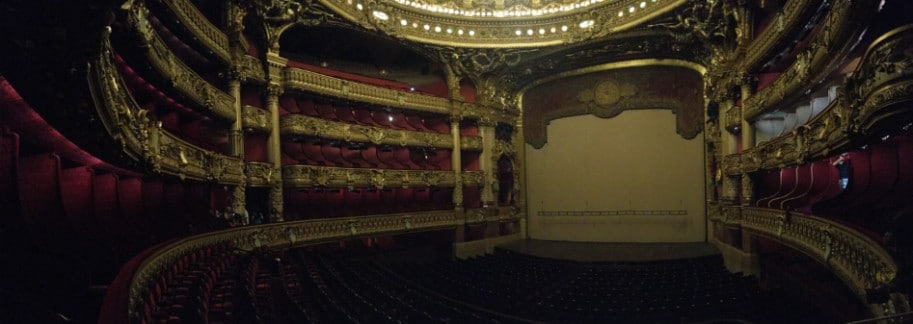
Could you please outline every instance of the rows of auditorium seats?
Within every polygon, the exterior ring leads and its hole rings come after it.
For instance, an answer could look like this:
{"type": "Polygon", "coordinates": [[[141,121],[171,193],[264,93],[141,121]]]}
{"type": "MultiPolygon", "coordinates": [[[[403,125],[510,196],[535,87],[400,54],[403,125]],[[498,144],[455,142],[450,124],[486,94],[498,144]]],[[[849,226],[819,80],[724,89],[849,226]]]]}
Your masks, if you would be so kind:
{"type": "Polygon", "coordinates": [[[145,301],[143,318],[146,323],[427,323],[437,322],[458,323],[598,323],[621,322],[657,323],[690,322],[736,319],[765,323],[795,320],[797,315],[815,318],[811,313],[770,312],[772,308],[783,307],[790,301],[773,299],[761,290],[756,279],[726,272],[719,255],[670,261],[583,263],[541,258],[498,249],[493,255],[464,260],[435,257],[413,257],[408,253],[388,258],[386,252],[361,254],[335,250],[301,248],[282,251],[238,252],[226,244],[190,253],[171,265],[153,283],[145,301]]]}
{"type": "Polygon", "coordinates": [[[339,217],[350,216],[428,211],[437,210],[449,210],[453,208],[452,196],[453,188],[428,187],[426,188],[392,188],[382,189],[368,188],[338,189],[308,188],[287,188],[285,195],[285,211],[286,219],[290,220],[339,217]]]}
{"type": "Polygon", "coordinates": [[[238,256],[228,243],[204,248],[185,255],[173,263],[152,282],[144,299],[143,317],[142,322],[147,323],[191,323],[214,322],[231,317],[233,310],[234,283],[231,278],[233,273],[238,271],[238,256]]]}
{"type": "Polygon", "coordinates": [[[500,250],[495,255],[462,261],[419,264],[394,264],[390,266],[391,271],[417,284],[466,303],[487,307],[497,312],[552,322],[606,322],[639,320],[650,322],[676,322],[682,319],[694,320],[719,318],[728,316],[745,317],[756,316],[755,299],[758,294],[757,281],[726,272],[719,256],[687,260],[640,263],[584,264],[538,258],[500,250]]]}
{"type": "Polygon", "coordinates": [[[349,105],[337,104],[284,94],[279,101],[280,107],[286,112],[314,117],[329,121],[374,127],[445,134],[450,133],[450,124],[445,115],[422,113],[407,110],[385,109],[379,109],[349,105]]]}
{"type": "Polygon", "coordinates": [[[447,149],[439,149],[412,147],[393,145],[376,145],[361,143],[334,141],[317,138],[300,137],[289,141],[284,141],[282,145],[282,152],[293,161],[285,161],[285,164],[299,164],[351,168],[371,168],[409,170],[452,170],[451,151],[447,149]]]}

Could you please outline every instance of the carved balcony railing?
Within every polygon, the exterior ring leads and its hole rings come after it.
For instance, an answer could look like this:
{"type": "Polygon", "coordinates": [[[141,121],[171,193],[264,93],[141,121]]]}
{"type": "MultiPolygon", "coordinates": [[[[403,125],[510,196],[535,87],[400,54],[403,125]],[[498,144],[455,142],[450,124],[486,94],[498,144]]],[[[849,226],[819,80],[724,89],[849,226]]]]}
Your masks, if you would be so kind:
{"type": "Polygon", "coordinates": [[[147,17],[149,10],[139,4],[134,4],[128,17],[129,25],[142,41],[148,63],[164,78],[170,80],[174,88],[196,105],[205,109],[201,113],[233,122],[235,118],[234,109],[234,98],[212,85],[184,63],[170,49],[153,28],[147,17]]]}
{"type": "Polygon", "coordinates": [[[861,104],[853,121],[854,126],[852,132],[864,132],[878,121],[897,113],[903,112],[905,107],[896,104],[913,100],[913,53],[913,25],[905,25],[892,30],[883,35],[872,44],[867,51],[863,62],[858,70],[847,84],[847,91],[861,104]],[[901,109],[883,109],[890,106],[896,106],[901,109]]]}
{"type": "MultiPolygon", "coordinates": [[[[454,148],[454,141],[452,135],[426,132],[391,129],[351,124],[340,122],[329,121],[319,118],[298,114],[290,114],[282,117],[280,121],[280,133],[285,134],[303,135],[354,142],[372,143],[376,145],[384,144],[419,147],[454,148]]],[[[466,136],[461,136],[461,148],[469,150],[482,150],[482,145],[480,137],[466,136]]]]}
{"type": "Polygon", "coordinates": [[[746,50],[745,59],[741,61],[738,70],[741,71],[751,71],[764,60],[770,57],[770,53],[777,50],[780,50],[779,46],[786,41],[788,37],[792,37],[796,33],[790,32],[804,26],[808,21],[800,18],[808,16],[808,10],[819,4],[821,1],[813,0],[789,0],[784,6],[766,29],[756,36],[746,50]]]}
{"type": "MultiPolygon", "coordinates": [[[[366,187],[385,188],[408,187],[426,187],[430,186],[445,187],[455,187],[455,176],[453,171],[409,170],[328,167],[304,165],[287,165],[282,168],[283,181],[286,186],[303,187],[350,188],[362,188],[366,187]]],[[[463,186],[481,186],[483,177],[482,171],[464,171],[461,173],[463,186]]]]}
{"type": "Polygon", "coordinates": [[[827,219],[814,216],[788,212],[781,210],[744,207],[742,211],[741,228],[748,231],[778,240],[783,244],[806,254],[829,267],[861,300],[868,303],[866,296],[866,289],[872,289],[888,282],[893,279],[897,271],[897,266],[891,256],[876,242],[858,231],[846,226],[827,219]]]}
{"type": "Polygon", "coordinates": [[[269,112],[263,109],[247,105],[242,106],[242,126],[249,132],[259,132],[264,133],[269,132],[272,127],[269,112]]]}
{"type": "Polygon", "coordinates": [[[226,65],[231,65],[231,58],[229,52],[229,41],[227,35],[221,30],[210,22],[208,18],[189,0],[161,0],[156,2],[164,4],[169,10],[177,21],[184,25],[203,46],[210,51],[226,65]]]}
{"type": "Polygon", "coordinates": [[[288,88],[317,93],[323,95],[392,107],[444,114],[449,114],[452,107],[449,99],[380,87],[347,80],[297,68],[286,67],[283,71],[283,83],[288,88]]]}
{"type": "Polygon", "coordinates": [[[742,172],[741,168],[742,164],[742,154],[730,154],[723,157],[720,167],[723,169],[723,173],[729,176],[733,176],[738,175],[742,172]]]}
{"type": "Polygon", "coordinates": [[[162,129],[160,122],[155,121],[148,115],[148,111],[140,107],[134,99],[113,61],[110,45],[106,40],[101,55],[92,62],[89,77],[90,88],[100,117],[110,135],[120,143],[124,152],[136,160],[145,162],[155,171],[176,175],[182,178],[189,178],[226,184],[237,184],[242,182],[244,175],[244,163],[239,159],[204,150],[182,140],[173,134],[162,129]]]}
{"type": "Polygon", "coordinates": [[[743,117],[750,120],[777,108],[781,103],[790,101],[804,95],[804,87],[823,78],[837,67],[837,63],[845,58],[855,41],[866,28],[865,22],[877,12],[876,7],[879,1],[867,0],[859,1],[835,1],[823,21],[819,31],[814,37],[805,50],[799,53],[795,62],[769,86],[744,100],[743,109],[743,117]]]}
{"type": "Polygon", "coordinates": [[[239,73],[242,78],[247,79],[261,83],[266,82],[266,73],[264,70],[264,66],[261,60],[253,56],[249,55],[243,56],[239,67],[240,69],[239,73]]]}
{"type": "Polygon", "coordinates": [[[244,172],[246,179],[246,185],[250,186],[259,187],[271,186],[274,182],[278,180],[278,176],[280,171],[272,166],[272,163],[262,162],[246,162],[245,165],[244,172]]]}
{"type": "Polygon", "coordinates": [[[249,251],[260,248],[275,249],[284,249],[329,241],[362,237],[453,228],[464,223],[463,218],[454,210],[378,215],[343,218],[309,220],[240,227],[185,238],[160,247],[138,261],[139,265],[133,269],[133,275],[129,277],[129,300],[127,309],[119,310],[126,313],[126,321],[139,323],[143,316],[145,299],[156,281],[161,278],[164,272],[186,255],[205,248],[220,245],[227,245],[241,251],[249,251]]]}
{"type": "Polygon", "coordinates": [[[865,134],[871,132],[871,128],[876,122],[905,111],[899,103],[913,102],[913,58],[907,54],[913,51],[913,25],[907,25],[892,30],[872,43],[858,70],[840,86],[836,97],[823,112],[792,132],[746,150],[739,154],[741,162],[737,165],[732,165],[736,158],[724,158],[723,170],[728,174],[746,173],[768,168],[774,168],[792,164],[801,164],[809,160],[825,157],[832,152],[840,150],[849,143],[853,134],[865,134]]]}

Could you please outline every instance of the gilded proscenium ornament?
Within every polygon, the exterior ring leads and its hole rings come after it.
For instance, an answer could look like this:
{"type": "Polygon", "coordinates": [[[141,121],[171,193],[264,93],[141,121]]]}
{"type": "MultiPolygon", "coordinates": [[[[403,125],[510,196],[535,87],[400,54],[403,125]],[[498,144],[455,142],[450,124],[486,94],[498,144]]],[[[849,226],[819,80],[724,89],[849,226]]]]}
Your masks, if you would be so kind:
{"type": "Polygon", "coordinates": [[[197,41],[221,60],[223,64],[230,64],[232,60],[229,54],[229,43],[228,36],[221,30],[210,22],[208,18],[189,0],[169,0],[165,1],[155,1],[155,2],[164,4],[178,21],[188,29],[194,36],[192,40],[197,41]]]}
{"type": "Polygon", "coordinates": [[[569,42],[581,42],[624,30],[663,14],[688,1],[686,0],[637,0],[591,1],[582,6],[571,3],[546,0],[537,3],[521,1],[509,7],[502,1],[398,1],[394,3],[379,1],[320,0],[321,2],[341,16],[369,29],[378,29],[386,34],[422,43],[469,48],[505,48],[536,47],[565,44],[569,42]]]}
{"type": "Polygon", "coordinates": [[[354,82],[314,72],[292,67],[286,67],[282,73],[282,81],[285,88],[315,93],[325,96],[386,106],[394,108],[405,109],[443,114],[449,114],[451,107],[450,99],[404,91],[390,89],[383,87],[354,82]]]}
{"type": "Polygon", "coordinates": [[[144,314],[150,290],[159,279],[180,260],[196,252],[214,247],[237,249],[245,251],[260,249],[285,249],[317,243],[363,236],[378,236],[409,232],[428,231],[456,227],[461,221],[452,210],[363,216],[348,218],[323,219],[265,224],[258,226],[246,226],[189,237],[175,241],[151,253],[138,267],[129,286],[129,298],[127,312],[131,322],[139,322],[148,314],[144,314]],[[354,224],[356,235],[351,233],[354,224]]]}
{"type": "MultiPolygon", "coordinates": [[[[282,135],[302,135],[353,142],[372,143],[376,145],[388,144],[402,146],[447,148],[452,149],[454,144],[450,134],[445,134],[391,129],[328,121],[320,118],[297,114],[283,115],[280,121],[280,127],[282,135]]],[[[481,143],[479,137],[467,136],[461,136],[462,149],[475,150],[481,150],[481,143]]]]}
{"type": "Polygon", "coordinates": [[[147,61],[161,76],[171,81],[171,85],[196,106],[201,108],[198,112],[232,122],[236,119],[233,108],[234,98],[212,85],[184,63],[178,56],[174,54],[157,33],[148,20],[148,9],[140,2],[134,2],[130,8],[127,20],[132,29],[140,38],[143,44],[147,61]]]}
{"type": "Polygon", "coordinates": [[[329,22],[340,22],[340,18],[332,12],[317,2],[312,0],[251,0],[253,11],[262,24],[264,38],[270,51],[275,52],[279,52],[279,40],[282,33],[290,27],[295,25],[306,26],[316,26],[325,24],[329,22]]]}
{"type": "MultiPolygon", "coordinates": [[[[297,187],[355,188],[373,187],[378,188],[418,188],[431,186],[446,187],[455,187],[454,175],[453,171],[407,170],[330,167],[302,165],[287,165],[282,168],[283,181],[286,186],[297,187]]],[[[482,177],[482,171],[463,171],[463,182],[468,185],[477,186],[481,185],[482,177]]]]}
{"type": "Polygon", "coordinates": [[[237,184],[243,180],[243,162],[239,159],[208,151],[182,140],[175,135],[162,129],[159,122],[151,120],[146,110],[140,107],[133,97],[113,61],[109,43],[106,41],[98,59],[94,60],[89,75],[93,98],[101,118],[111,136],[121,142],[125,153],[138,160],[145,161],[154,172],[162,172],[185,178],[228,184],[237,184]]]}
{"type": "Polygon", "coordinates": [[[823,218],[795,213],[780,210],[744,207],[741,225],[742,229],[776,239],[785,245],[803,252],[829,267],[863,302],[868,303],[866,290],[880,286],[893,278],[897,271],[897,266],[891,256],[881,246],[866,235],[842,224],[823,218]]]}
{"type": "Polygon", "coordinates": [[[866,0],[860,1],[841,1],[835,2],[821,23],[822,32],[816,33],[807,47],[797,58],[801,58],[797,63],[792,65],[771,84],[743,101],[743,117],[751,121],[763,114],[778,108],[781,104],[804,96],[804,90],[810,84],[827,76],[852,47],[854,41],[865,29],[863,22],[876,12],[875,7],[878,1],[866,0]]]}

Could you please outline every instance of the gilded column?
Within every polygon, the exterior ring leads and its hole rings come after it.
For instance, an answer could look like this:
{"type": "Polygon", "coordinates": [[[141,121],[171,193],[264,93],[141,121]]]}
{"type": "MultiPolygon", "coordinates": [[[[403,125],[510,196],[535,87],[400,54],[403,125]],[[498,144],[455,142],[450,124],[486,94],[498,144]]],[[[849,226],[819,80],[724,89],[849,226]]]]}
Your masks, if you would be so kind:
{"type": "Polygon", "coordinates": [[[481,194],[481,199],[483,207],[496,206],[494,197],[493,188],[496,184],[494,174],[496,163],[493,153],[495,148],[495,122],[487,118],[483,118],[478,121],[480,135],[482,142],[482,150],[480,158],[480,168],[483,173],[483,186],[481,194]]]}
{"type": "Polygon", "coordinates": [[[461,150],[460,121],[461,119],[458,114],[453,114],[451,117],[451,131],[453,138],[454,147],[451,156],[455,182],[453,196],[453,202],[456,210],[463,210],[463,183],[461,174],[462,166],[461,150]]]}
{"type": "MultiPolygon", "coordinates": [[[[754,125],[744,118],[744,114],[743,112],[741,122],[741,141],[743,151],[751,148],[755,146],[754,125]]],[[[752,179],[746,172],[741,175],[741,202],[744,206],[753,203],[754,195],[754,185],[752,179]]],[[[751,95],[751,86],[744,81],[741,87],[741,97],[746,98],[751,95]]]]}
{"type": "Polygon", "coordinates": [[[270,130],[267,152],[269,161],[272,165],[274,172],[277,176],[269,192],[270,222],[280,222],[284,220],[283,213],[283,196],[281,154],[281,142],[278,98],[284,90],[282,83],[282,71],[285,66],[287,59],[280,57],[274,52],[267,53],[269,82],[266,90],[266,101],[270,116],[272,127],[270,130]]]}
{"type": "Polygon", "coordinates": [[[241,98],[241,78],[239,68],[236,68],[228,73],[228,82],[229,90],[235,101],[233,106],[235,119],[229,131],[229,152],[232,156],[243,159],[244,153],[244,144],[243,121],[241,98]]]}

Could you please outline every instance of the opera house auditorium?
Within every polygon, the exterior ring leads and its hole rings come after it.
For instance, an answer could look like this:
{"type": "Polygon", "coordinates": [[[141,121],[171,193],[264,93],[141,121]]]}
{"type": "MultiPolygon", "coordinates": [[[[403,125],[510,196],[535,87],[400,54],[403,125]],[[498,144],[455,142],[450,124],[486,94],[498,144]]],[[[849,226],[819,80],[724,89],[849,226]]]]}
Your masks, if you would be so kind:
{"type": "Polygon", "coordinates": [[[0,254],[0,323],[913,323],[913,0],[124,0],[116,1],[8,0],[0,3],[0,254]]]}

